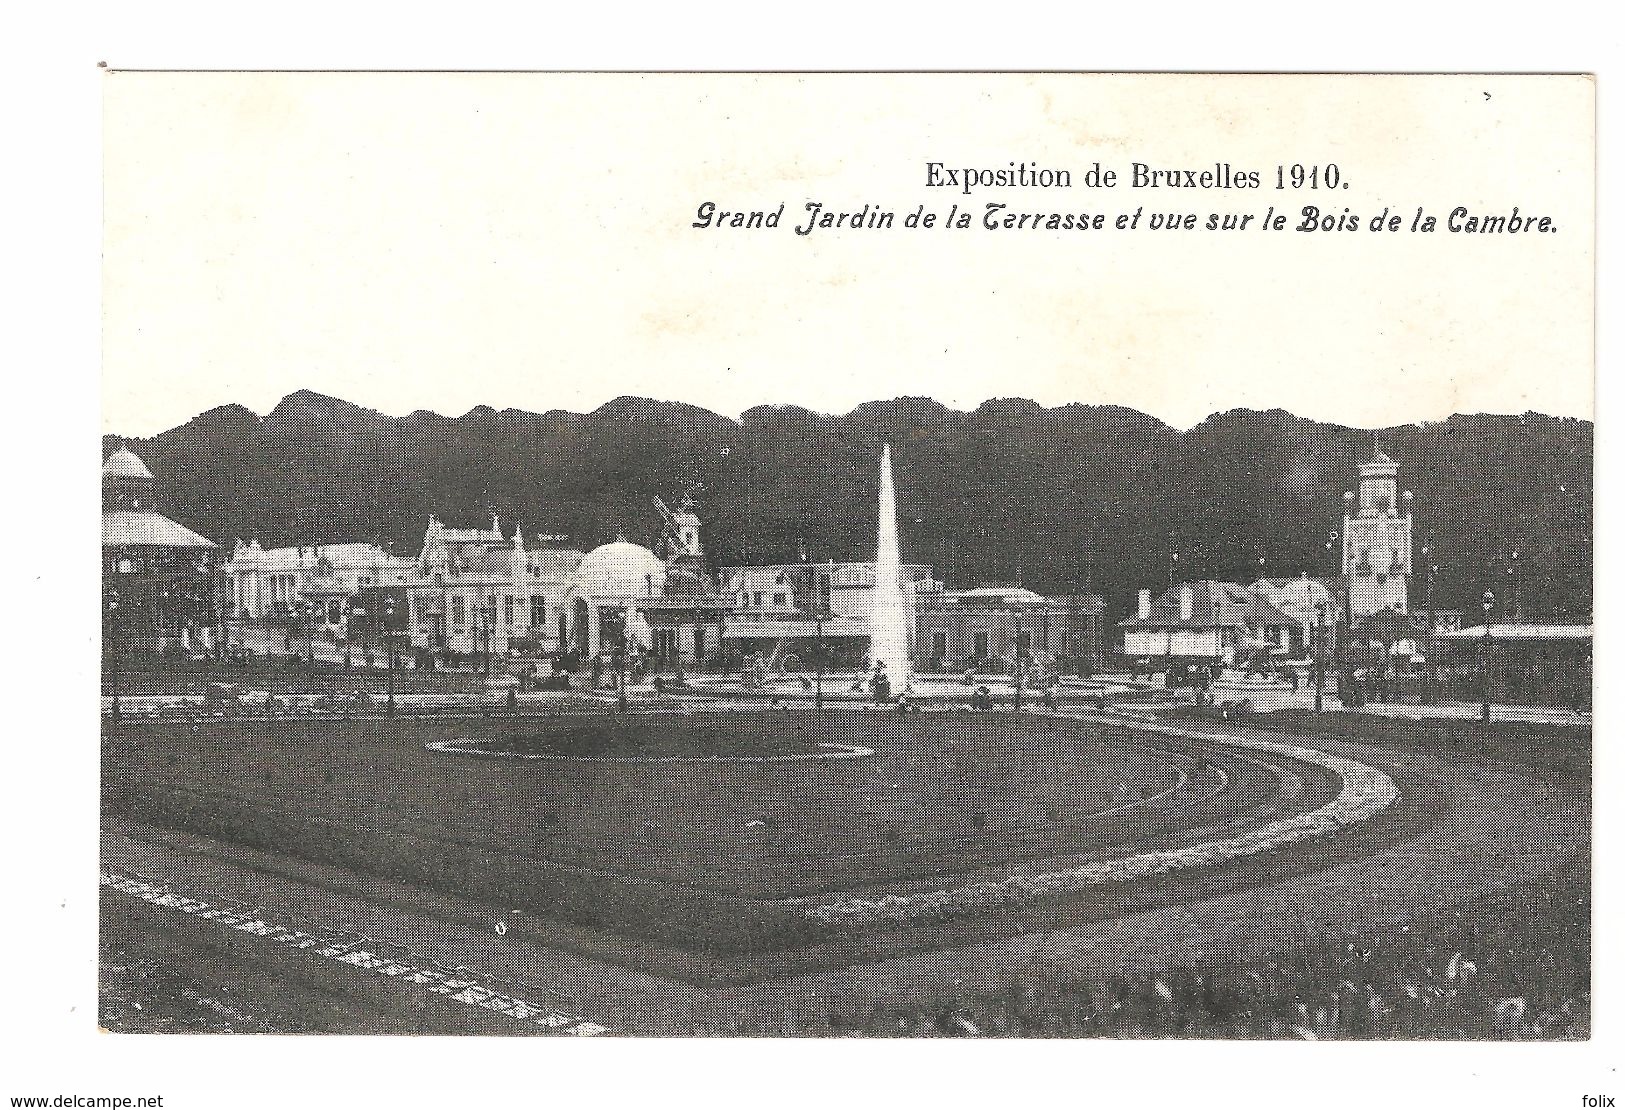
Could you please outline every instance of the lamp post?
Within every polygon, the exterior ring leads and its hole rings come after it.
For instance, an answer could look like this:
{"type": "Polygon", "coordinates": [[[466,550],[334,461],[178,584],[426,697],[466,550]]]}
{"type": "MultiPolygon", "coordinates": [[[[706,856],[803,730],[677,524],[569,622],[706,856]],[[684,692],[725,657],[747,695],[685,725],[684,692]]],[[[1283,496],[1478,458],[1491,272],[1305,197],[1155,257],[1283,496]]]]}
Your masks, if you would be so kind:
{"type": "Polygon", "coordinates": [[[823,623],[826,618],[828,602],[817,571],[810,571],[815,631],[815,712],[821,714],[823,710],[823,682],[825,661],[824,656],[823,623]]]}
{"type": "Polygon", "coordinates": [[[823,626],[825,611],[821,601],[816,601],[814,612],[815,634],[815,713],[821,715],[824,706],[823,698],[824,656],[823,626]]]}
{"type": "Polygon", "coordinates": [[[211,594],[211,602],[216,630],[215,657],[222,660],[226,657],[227,637],[226,597],[227,591],[233,588],[219,566],[211,560],[210,566],[211,594]]]}
{"type": "Polygon", "coordinates": [[[171,592],[169,585],[163,585],[153,593],[153,629],[160,652],[167,646],[167,633],[170,626],[171,592]]]}
{"type": "MultiPolygon", "coordinates": [[[[1323,667],[1329,665],[1338,665],[1338,657],[1344,648],[1345,637],[1341,631],[1347,615],[1339,612],[1334,629],[1337,633],[1336,649],[1328,653],[1332,658],[1323,662],[1323,667]]],[[[1324,545],[1328,560],[1333,559],[1335,549],[1339,547],[1342,540],[1342,533],[1334,529],[1328,531],[1328,538],[1324,545]]],[[[1335,564],[1340,574],[1342,570],[1342,560],[1340,556],[1335,564]]],[[[1345,589],[1345,603],[1348,597],[1345,589]]],[[[1340,699],[1343,692],[1340,687],[1340,699]]],[[[1324,619],[1324,613],[1320,619],[1324,619]]]]}
{"type": "Polygon", "coordinates": [[[1485,590],[1482,601],[1485,622],[1481,648],[1481,667],[1483,674],[1482,703],[1481,721],[1486,724],[1490,721],[1490,704],[1491,698],[1490,677],[1491,655],[1491,613],[1495,603],[1493,591],[1485,590]]]}
{"type": "Polygon", "coordinates": [[[626,659],[628,651],[631,607],[628,606],[623,616],[618,645],[614,651],[616,670],[617,710],[624,713],[629,706],[626,691],[626,659]]]}
{"type": "Polygon", "coordinates": [[[113,693],[112,708],[112,715],[115,720],[119,719],[121,712],[121,682],[119,650],[120,644],[120,612],[121,600],[117,589],[108,589],[106,603],[112,637],[111,652],[111,673],[113,693]]]}
{"type": "Polygon", "coordinates": [[[1437,564],[1432,561],[1430,546],[1425,544],[1421,549],[1425,562],[1426,601],[1428,614],[1427,635],[1427,643],[1424,659],[1423,694],[1425,703],[1432,704],[1436,699],[1433,683],[1433,677],[1436,664],[1436,648],[1437,624],[1433,590],[1434,576],[1438,569],[1437,564]]]}
{"type": "MultiPolygon", "coordinates": [[[[369,616],[369,610],[361,606],[357,606],[352,603],[349,609],[346,624],[346,635],[345,666],[347,672],[350,668],[350,646],[353,642],[352,636],[357,628],[357,618],[361,621],[360,628],[364,630],[369,616]]],[[[362,690],[366,689],[364,678],[360,683],[362,690]]],[[[363,640],[363,652],[367,650],[363,640]]]]}
{"type": "Polygon", "coordinates": [[[488,595],[488,604],[483,614],[481,629],[483,644],[482,649],[483,669],[488,683],[492,672],[492,641],[496,619],[496,595],[488,595]]]}
{"type": "Polygon", "coordinates": [[[471,597],[470,619],[472,647],[478,657],[478,669],[482,677],[481,689],[478,699],[482,715],[489,716],[489,706],[485,697],[489,691],[491,626],[495,611],[487,610],[484,598],[476,594],[471,597]]]}
{"type": "Polygon", "coordinates": [[[386,707],[386,715],[392,718],[395,714],[395,686],[396,648],[393,630],[393,625],[396,612],[396,600],[393,595],[387,595],[382,599],[381,610],[380,631],[386,642],[387,658],[386,685],[387,694],[386,707]]]}
{"type": "MultiPolygon", "coordinates": [[[[1174,628],[1171,623],[1167,630],[1165,660],[1165,685],[1170,674],[1171,676],[1173,665],[1174,640],[1174,628]]],[[[1177,552],[1173,552],[1170,557],[1168,591],[1170,595],[1174,587],[1179,556],[1177,552]]]]}
{"type": "Polygon", "coordinates": [[[1509,556],[1507,568],[1509,593],[1507,597],[1506,614],[1510,621],[1517,622],[1520,618],[1519,560],[1520,554],[1515,548],[1509,556]]]}
{"type": "Polygon", "coordinates": [[[1314,710],[1317,715],[1323,713],[1323,692],[1325,672],[1324,651],[1325,622],[1326,608],[1324,602],[1317,603],[1317,617],[1315,629],[1314,672],[1315,687],[1314,696],[1314,710]]]}
{"type": "MultiPolygon", "coordinates": [[[[814,701],[815,713],[821,714],[823,709],[824,644],[823,639],[823,624],[826,617],[826,600],[817,569],[809,566],[807,570],[807,594],[815,628],[814,658],[815,672],[814,701]]],[[[805,559],[804,548],[802,554],[805,559]]]]}
{"type": "Polygon", "coordinates": [[[181,609],[179,629],[183,637],[195,624],[201,636],[202,618],[205,614],[206,599],[196,592],[195,587],[189,585],[180,595],[181,609]]]}
{"type": "Polygon", "coordinates": [[[1017,621],[1017,631],[1015,645],[1015,661],[1016,667],[1014,689],[1013,713],[1019,715],[1022,709],[1023,691],[1025,676],[1025,654],[1021,646],[1020,620],[1018,616],[1017,621]]]}

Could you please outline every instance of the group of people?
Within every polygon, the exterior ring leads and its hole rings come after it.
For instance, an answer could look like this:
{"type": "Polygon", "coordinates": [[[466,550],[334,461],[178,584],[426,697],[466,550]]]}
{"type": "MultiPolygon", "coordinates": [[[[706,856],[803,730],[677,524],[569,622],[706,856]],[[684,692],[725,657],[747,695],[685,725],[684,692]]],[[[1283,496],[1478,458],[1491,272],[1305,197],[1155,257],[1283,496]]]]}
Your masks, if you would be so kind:
{"type": "MultiPolygon", "coordinates": [[[[853,679],[849,692],[861,694],[867,691],[876,704],[892,702],[893,684],[884,661],[876,661],[872,670],[861,672],[853,679]]],[[[904,688],[898,692],[899,698],[908,697],[912,692],[912,687],[905,683],[904,688]]]]}
{"type": "MultiPolygon", "coordinates": [[[[1056,710],[1059,706],[1059,684],[1057,680],[1051,680],[1034,692],[1038,703],[1048,710],[1056,710]]],[[[991,711],[995,704],[990,687],[983,684],[977,686],[970,699],[970,709],[978,711],[991,711]]]]}
{"type": "Polygon", "coordinates": [[[1384,670],[1373,672],[1363,668],[1351,668],[1339,675],[1339,696],[1345,707],[1358,708],[1370,701],[1381,703],[1398,703],[1402,691],[1400,675],[1392,671],[1384,670]]]}

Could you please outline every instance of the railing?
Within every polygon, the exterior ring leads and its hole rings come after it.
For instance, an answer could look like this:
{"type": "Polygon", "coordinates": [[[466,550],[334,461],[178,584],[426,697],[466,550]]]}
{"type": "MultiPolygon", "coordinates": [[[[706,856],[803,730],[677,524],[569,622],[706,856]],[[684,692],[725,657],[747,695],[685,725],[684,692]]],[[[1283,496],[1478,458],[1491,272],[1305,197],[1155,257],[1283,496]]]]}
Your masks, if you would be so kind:
{"type": "MultiPolygon", "coordinates": [[[[124,652],[103,656],[102,693],[108,697],[116,690],[123,696],[203,696],[212,684],[224,684],[281,695],[326,695],[353,696],[358,692],[382,695],[389,685],[387,655],[375,652],[371,667],[359,653],[348,670],[340,663],[324,660],[314,663],[257,655],[244,662],[181,659],[124,652]]],[[[398,656],[394,679],[397,693],[460,694],[480,688],[480,677],[471,672],[418,668],[402,665],[398,656]]]]}
{"type": "MultiPolygon", "coordinates": [[[[1489,694],[1492,702],[1498,704],[1564,708],[1589,712],[1593,700],[1590,668],[1532,668],[1508,671],[1498,667],[1491,670],[1489,694]]],[[[1360,684],[1365,702],[1403,704],[1426,704],[1432,702],[1479,702],[1485,695],[1483,669],[1453,667],[1432,674],[1409,673],[1383,676],[1368,672],[1360,684]]]]}

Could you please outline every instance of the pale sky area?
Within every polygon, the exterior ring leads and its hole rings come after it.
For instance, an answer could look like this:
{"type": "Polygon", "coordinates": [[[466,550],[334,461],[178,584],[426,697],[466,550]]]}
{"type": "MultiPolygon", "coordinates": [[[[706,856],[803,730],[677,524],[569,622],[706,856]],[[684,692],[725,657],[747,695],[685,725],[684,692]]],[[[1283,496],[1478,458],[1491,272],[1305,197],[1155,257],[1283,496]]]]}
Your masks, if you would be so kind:
{"type": "Polygon", "coordinates": [[[1134,406],[1183,428],[1230,407],[1274,408],[1359,427],[1438,419],[1460,410],[1592,416],[1593,87],[1585,78],[1383,78],[948,76],[624,76],[110,73],[106,78],[103,429],[148,436],[227,402],[265,413],[286,393],[309,388],[399,416],[421,407],[456,416],[475,406],[586,411],[624,393],[684,401],[731,416],[764,402],[841,413],[864,401],[917,393],[965,409],[994,396],[1134,406]],[[1105,213],[1254,214],[1243,231],[823,230],[794,235],[809,200],[843,212],[869,204],[904,215],[1007,202],[1013,212],[1105,213]],[[1126,177],[1135,160],[1156,168],[1257,170],[1260,189],[1089,189],[1081,179],[1096,161],[1126,177]],[[1012,160],[1073,171],[1072,189],[927,189],[929,162],[1004,169],[1012,160]],[[1436,233],[1293,232],[1304,204],[1367,218],[1386,208],[1408,226],[1418,205],[1441,220],[1436,233]],[[1442,224],[1458,204],[1475,214],[1551,216],[1555,234],[1450,235],[1442,224]],[[786,209],[777,230],[693,229],[702,201],[728,209],[786,209]],[[1276,190],[1275,166],[1337,164],[1345,190],[1276,190]],[[1269,206],[1289,216],[1286,232],[1257,228],[1269,206]]]}

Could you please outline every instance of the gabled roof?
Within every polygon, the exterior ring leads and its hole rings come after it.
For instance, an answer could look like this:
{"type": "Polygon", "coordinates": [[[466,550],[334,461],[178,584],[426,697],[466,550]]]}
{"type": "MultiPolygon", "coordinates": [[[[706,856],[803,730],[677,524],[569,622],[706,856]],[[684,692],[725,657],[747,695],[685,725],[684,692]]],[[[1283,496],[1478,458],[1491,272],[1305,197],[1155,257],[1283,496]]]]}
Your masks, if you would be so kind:
{"type": "Polygon", "coordinates": [[[363,569],[373,566],[394,569],[412,566],[417,560],[391,554],[375,544],[363,542],[343,542],[272,548],[240,547],[233,552],[232,563],[264,571],[289,571],[313,568],[324,558],[335,569],[363,569]]]}
{"type": "Polygon", "coordinates": [[[474,545],[462,549],[451,559],[451,570],[454,576],[473,578],[511,578],[513,567],[513,553],[510,547],[484,546],[474,545]]]}
{"type": "Polygon", "coordinates": [[[1260,579],[1254,585],[1268,584],[1271,588],[1279,590],[1306,583],[1318,585],[1329,592],[1335,590],[1340,584],[1340,578],[1325,578],[1309,576],[1299,576],[1297,577],[1269,577],[1260,579]]]}
{"type": "Polygon", "coordinates": [[[103,513],[103,548],[140,547],[195,548],[203,549],[217,547],[213,542],[160,514],[136,510],[115,510],[103,513]]]}
{"type": "Polygon", "coordinates": [[[958,598],[973,599],[980,598],[997,599],[1014,603],[1041,603],[1049,600],[1031,590],[1018,586],[1002,587],[984,586],[970,589],[943,591],[944,598],[958,598]]]}
{"type": "Polygon", "coordinates": [[[539,568],[544,576],[556,576],[561,579],[573,572],[585,556],[584,552],[558,548],[533,549],[527,552],[527,563],[539,568]]]}
{"type": "Polygon", "coordinates": [[[508,539],[500,531],[493,529],[463,528],[444,528],[441,534],[446,543],[485,543],[489,544],[508,543],[508,539]]]}
{"type": "Polygon", "coordinates": [[[414,560],[392,555],[377,545],[365,542],[345,542],[343,543],[323,543],[309,547],[319,557],[324,557],[335,566],[352,565],[365,565],[375,560],[381,559],[387,562],[403,562],[410,563],[414,560]]]}
{"type": "Polygon", "coordinates": [[[1300,621],[1312,616],[1318,606],[1325,605],[1329,619],[1335,619],[1336,613],[1341,610],[1344,585],[1340,580],[1302,576],[1295,578],[1263,578],[1254,583],[1252,589],[1279,608],[1297,614],[1300,621]]]}
{"type": "Polygon", "coordinates": [[[813,638],[820,634],[826,638],[867,637],[870,633],[867,621],[855,618],[834,616],[819,623],[800,615],[787,616],[781,619],[773,619],[758,617],[737,617],[730,615],[723,625],[722,638],[726,640],[747,639],[813,638]]]}
{"type": "Polygon", "coordinates": [[[1373,452],[1371,460],[1366,466],[1379,467],[1393,466],[1394,461],[1383,449],[1381,443],[1381,433],[1373,431],[1373,452]]]}
{"type": "Polygon", "coordinates": [[[1263,627],[1299,624],[1297,619],[1285,613],[1258,592],[1235,583],[1204,580],[1176,586],[1164,592],[1151,607],[1147,619],[1131,617],[1118,623],[1120,628],[1170,628],[1193,629],[1263,627]],[[1189,620],[1181,618],[1181,595],[1186,588],[1192,592],[1192,614],[1189,620]]]}

